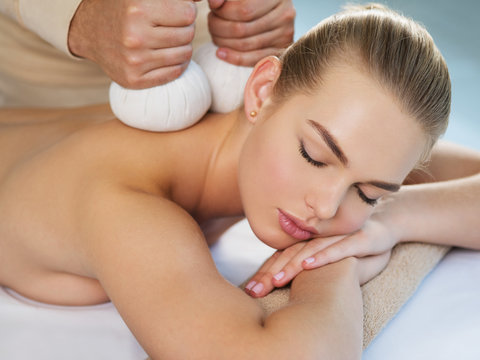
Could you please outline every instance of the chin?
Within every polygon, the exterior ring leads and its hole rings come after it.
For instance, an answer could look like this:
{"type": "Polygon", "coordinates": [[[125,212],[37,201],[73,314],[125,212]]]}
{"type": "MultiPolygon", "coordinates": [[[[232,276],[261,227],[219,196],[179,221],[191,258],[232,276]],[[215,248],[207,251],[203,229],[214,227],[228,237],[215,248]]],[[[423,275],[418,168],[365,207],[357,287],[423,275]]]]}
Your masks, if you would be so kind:
{"type": "Polygon", "coordinates": [[[294,244],[296,242],[284,233],[279,229],[266,229],[264,228],[260,229],[253,224],[249,222],[251,228],[256,237],[266,245],[274,249],[282,250],[294,244]]]}
{"type": "Polygon", "coordinates": [[[274,249],[282,250],[296,243],[297,241],[284,232],[280,227],[276,214],[277,213],[276,208],[259,211],[258,208],[253,211],[245,209],[245,215],[251,229],[257,238],[266,245],[274,249]]]}

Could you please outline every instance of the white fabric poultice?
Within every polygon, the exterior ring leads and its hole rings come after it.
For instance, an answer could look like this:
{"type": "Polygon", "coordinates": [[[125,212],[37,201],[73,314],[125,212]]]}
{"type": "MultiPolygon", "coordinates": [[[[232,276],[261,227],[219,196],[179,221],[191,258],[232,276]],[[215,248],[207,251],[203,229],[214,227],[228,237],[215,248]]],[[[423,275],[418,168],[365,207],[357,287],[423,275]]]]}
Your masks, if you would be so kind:
{"type": "Polygon", "coordinates": [[[130,126],[145,130],[161,132],[166,131],[174,131],[186,128],[200,120],[206,112],[210,109],[214,112],[226,113],[234,110],[243,104],[243,96],[245,85],[253,69],[252,67],[235,66],[217,58],[216,53],[217,47],[212,43],[207,43],[197,50],[186,71],[177,79],[169,83],[148,89],[136,90],[126,89],[113,82],[110,87],[110,105],[114,113],[121,121],[130,126]]]}
{"type": "Polygon", "coordinates": [[[208,81],[202,70],[195,62],[191,61],[188,67],[180,77],[173,81],[163,85],[151,88],[138,90],[125,89],[113,81],[110,87],[110,105],[114,114],[124,123],[133,127],[145,130],[161,132],[166,131],[174,131],[186,128],[197,122],[209,110],[211,103],[211,93],[208,81]]]}
{"type": "Polygon", "coordinates": [[[245,85],[254,67],[236,66],[219,59],[216,55],[218,47],[211,43],[207,43],[199,48],[193,55],[193,59],[198,63],[205,73],[209,81],[212,92],[212,104],[211,109],[213,112],[226,113],[234,110],[242,105],[245,85]]]}

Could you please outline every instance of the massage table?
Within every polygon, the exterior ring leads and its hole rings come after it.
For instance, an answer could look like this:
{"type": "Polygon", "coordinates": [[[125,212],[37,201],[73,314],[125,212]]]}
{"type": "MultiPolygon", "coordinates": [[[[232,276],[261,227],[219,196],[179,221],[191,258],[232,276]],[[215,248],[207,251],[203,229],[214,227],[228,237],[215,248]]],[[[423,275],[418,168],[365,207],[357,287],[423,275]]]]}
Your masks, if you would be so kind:
{"type": "MultiPolygon", "coordinates": [[[[363,360],[427,359],[479,360],[480,354],[480,252],[453,249],[445,257],[423,280],[415,293],[402,307],[364,351],[363,360]]],[[[54,360],[58,359],[79,360],[89,359],[144,360],[147,356],[128,329],[113,305],[109,303],[94,306],[76,307],[54,306],[34,302],[6,288],[0,288],[0,360],[54,360]]],[[[255,238],[245,220],[230,228],[210,250],[219,270],[226,279],[235,285],[239,285],[252,275],[261,264],[273,251],[255,238]]],[[[393,284],[398,288],[402,284],[393,284]]]]}

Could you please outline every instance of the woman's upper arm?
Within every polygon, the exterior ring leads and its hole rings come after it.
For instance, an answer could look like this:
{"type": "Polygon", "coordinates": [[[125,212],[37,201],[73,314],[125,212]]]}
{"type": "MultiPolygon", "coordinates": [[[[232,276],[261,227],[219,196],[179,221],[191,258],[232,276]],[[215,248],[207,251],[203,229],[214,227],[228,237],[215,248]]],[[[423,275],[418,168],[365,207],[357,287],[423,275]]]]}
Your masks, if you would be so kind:
{"type": "Polygon", "coordinates": [[[85,218],[88,267],[99,280],[127,324],[149,355],[155,359],[177,359],[192,358],[192,351],[200,358],[217,358],[222,351],[246,348],[257,329],[261,329],[262,313],[257,304],[240,290],[223,279],[216,269],[200,229],[192,218],[182,209],[170,201],[146,194],[130,193],[99,200],[96,206],[91,208],[85,218]],[[237,337],[240,330],[244,336],[237,337]]]}
{"type": "Polygon", "coordinates": [[[425,171],[413,171],[407,179],[406,184],[412,184],[439,181],[444,181],[471,176],[480,172],[480,152],[459,145],[444,141],[439,141],[432,150],[431,160],[426,164],[425,171]]]}

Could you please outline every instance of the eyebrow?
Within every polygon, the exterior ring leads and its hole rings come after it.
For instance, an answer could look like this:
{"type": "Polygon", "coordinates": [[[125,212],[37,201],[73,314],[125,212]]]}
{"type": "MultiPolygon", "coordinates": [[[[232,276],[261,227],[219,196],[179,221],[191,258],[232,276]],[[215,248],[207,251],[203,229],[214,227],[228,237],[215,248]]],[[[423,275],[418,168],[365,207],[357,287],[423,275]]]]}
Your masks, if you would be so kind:
{"type": "Polygon", "coordinates": [[[371,185],[376,187],[392,192],[398,192],[401,186],[400,184],[391,183],[379,181],[368,181],[370,182],[362,183],[366,185],[371,185]]]}
{"type": "MultiPolygon", "coordinates": [[[[345,167],[348,165],[348,158],[347,158],[334,137],[327,129],[317,122],[308,118],[308,123],[314,128],[317,133],[321,135],[327,145],[333,153],[345,167]]],[[[392,192],[396,192],[400,189],[401,185],[399,184],[391,183],[380,181],[370,181],[362,184],[370,185],[392,192]]]]}
{"type": "Polygon", "coordinates": [[[346,166],[348,165],[348,160],[344,153],[341,149],[333,135],[324,127],[315,121],[308,119],[308,123],[314,128],[317,133],[321,135],[327,145],[343,165],[346,166]]]}

